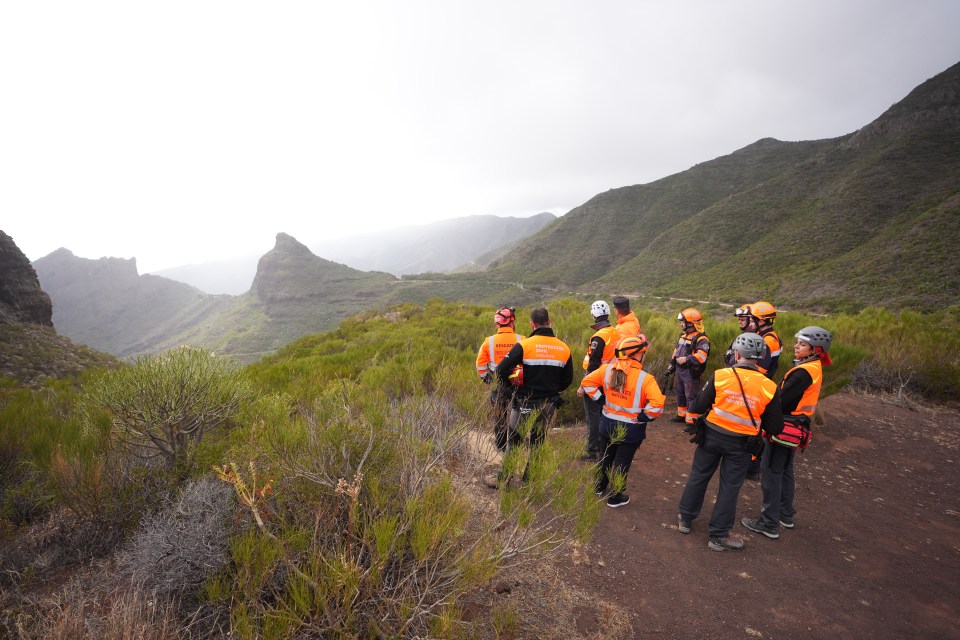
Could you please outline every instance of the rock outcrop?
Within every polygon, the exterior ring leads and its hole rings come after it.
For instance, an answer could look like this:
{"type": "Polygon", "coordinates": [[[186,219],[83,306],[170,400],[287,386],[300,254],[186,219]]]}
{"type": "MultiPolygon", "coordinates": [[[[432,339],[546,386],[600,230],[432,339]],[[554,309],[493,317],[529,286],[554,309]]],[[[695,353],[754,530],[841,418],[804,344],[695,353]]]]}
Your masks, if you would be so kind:
{"type": "Polygon", "coordinates": [[[52,327],[52,304],[50,296],[42,290],[37,274],[30,262],[9,235],[0,230],[0,324],[13,324],[24,323],[52,327]]]}

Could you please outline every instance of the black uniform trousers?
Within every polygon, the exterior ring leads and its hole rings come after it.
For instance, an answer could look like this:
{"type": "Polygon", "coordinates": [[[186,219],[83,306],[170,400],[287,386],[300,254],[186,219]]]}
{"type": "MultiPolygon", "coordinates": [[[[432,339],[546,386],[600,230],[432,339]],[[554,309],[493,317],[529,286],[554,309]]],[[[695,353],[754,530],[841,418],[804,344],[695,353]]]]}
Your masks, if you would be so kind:
{"type": "Polygon", "coordinates": [[[743,448],[746,436],[719,431],[708,424],[704,443],[695,449],[691,471],[680,501],[679,512],[684,519],[691,521],[700,515],[709,482],[719,467],[720,473],[717,500],[714,506],[709,523],[709,536],[725,538],[735,523],[737,502],[740,490],[744,482],[751,459],[750,454],[743,448]]]}

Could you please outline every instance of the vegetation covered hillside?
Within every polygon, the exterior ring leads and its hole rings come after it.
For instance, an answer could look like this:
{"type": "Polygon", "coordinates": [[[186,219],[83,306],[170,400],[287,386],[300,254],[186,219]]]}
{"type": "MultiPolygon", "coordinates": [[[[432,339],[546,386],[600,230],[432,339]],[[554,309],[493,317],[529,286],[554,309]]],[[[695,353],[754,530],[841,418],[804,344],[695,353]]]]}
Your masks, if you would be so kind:
{"type": "Polygon", "coordinates": [[[870,125],[853,134],[836,139],[811,142],[760,141],[737,152],[647,185],[623,188],[601,194],[521,244],[485,276],[531,284],[726,300],[769,299],[794,306],[840,309],[874,305],[931,309],[954,303],[960,296],[960,254],[953,246],[960,235],[960,64],[922,84],[870,125]]]}

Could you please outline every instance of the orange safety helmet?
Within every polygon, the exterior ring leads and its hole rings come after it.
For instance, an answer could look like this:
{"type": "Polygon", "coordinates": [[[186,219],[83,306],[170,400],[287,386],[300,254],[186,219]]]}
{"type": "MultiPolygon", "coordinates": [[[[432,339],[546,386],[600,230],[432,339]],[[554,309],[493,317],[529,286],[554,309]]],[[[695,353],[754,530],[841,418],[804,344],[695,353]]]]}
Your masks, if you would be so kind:
{"type": "Polygon", "coordinates": [[[759,301],[750,305],[748,313],[759,320],[768,321],[772,322],[777,316],[777,312],[773,305],[765,301],[759,301]]]}
{"type": "Polygon", "coordinates": [[[624,338],[620,341],[615,349],[615,354],[618,359],[624,359],[645,353],[649,345],[644,334],[639,334],[639,336],[631,336],[624,338]]]}
{"type": "Polygon", "coordinates": [[[685,321],[692,324],[702,321],[702,314],[695,308],[689,308],[679,312],[677,319],[679,321],[685,321]]]}

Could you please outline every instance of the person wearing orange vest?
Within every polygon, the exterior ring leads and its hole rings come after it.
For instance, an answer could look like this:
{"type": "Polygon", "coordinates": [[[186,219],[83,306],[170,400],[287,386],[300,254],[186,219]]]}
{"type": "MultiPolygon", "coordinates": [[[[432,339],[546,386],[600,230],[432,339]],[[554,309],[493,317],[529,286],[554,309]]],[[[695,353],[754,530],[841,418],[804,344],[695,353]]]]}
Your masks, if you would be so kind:
{"type": "MultiPolygon", "coordinates": [[[[809,422],[815,412],[822,384],[822,367],[832,364],[828,352],[832,342],[831,332],[817,326],[807,326],[795,334],[796,340],[794,347],[794,367],[785,374],[780,384],[780,397],[784,415],[793,416],[793,420],[809,422]]],[[[794,505],[795,489],[794,458],[796,448],[779,445],[775,440],[768,440],[763,454],[761,466],[762,510],[757,518],[744,517],[741,522],[746,528],[772,539],[779,539],[779,526],[792,530],[795,525],[793,518],[796,512],[794,505]]]]}
{"type": "Polygon", "coordinates": [[[700,387],[701,375],[705,369],[710,350],[710,341],[704,331],[702,314],[696,308],[688,308],[679,313],[677,319],[680,323],[681,331],[667,371],[671,375],[676,373],[676,381],[675,388],[677,400],[677,414],[671,421],[692,424],[697,416],[688,410],[688,405],[692,403],[700,387]]]}
{"type": "MultiPolygon", "coordinates": [[[[598,369],[602,365],[616,362],[614,351],[617,343],[620,339],[617,329],[609,323],[610,306],[604,301],[598,300],[592,303],[590,310],[595,322],[590,326],[595,332],[591,337],[583,363],[583,368],[588,374],[598,369]]],[[[583,398],[584,407],[587,424],[587,434],[586,451],[580,460],[595,462],[599,461],[603,451],[600,441],[599,430],[603,401],[597,401],[584,394],[581,386],[578,390],[578,396],[583,398]]]]}
{"type": "MultiPolygon", "coordinates": [[[[556,408],[563,402],[560,395],[573,382],[573,368],[570,348],[554,335],[547,308],[535,308],[531,313],[532,335],[515,344],[496,368],[496,373],[501,382],[516,385],[508,426],[507,451],[523,442],[517,428],[522,418],[534,411],[537,415],[530,434],[530,448],[535,451],[545,439],[547,426],[555,415],[556,408]]],[[[497,475],[484,477],[485,484],[492,487],[498,487],[505,480],[502,466],[497,475]]],[[[528,468],[524,468],[523,479],[527,480],[528,468]]]]}
{"type": "Polygon", "coordinates": [[[761,359],[758,363],[758,369],[769,378],[773,379],[777,371],[779,363],[779,358],[783,348],[782,341],[773,328],[773,323],[777,316],[776,310],[771,303],[763,301],[758,301],[748,306],[748,312],[753,319],[754,331],[763,337],[769,351],[768,359],[761,359]]]}
{"type": "MultiPolygon", "coordinates": [[[[758,333],[759,329],[758,325],[759,321],[752,313],[751,304],[745,304],[735,310],[735,315],[742,333],[758,333]]],[[[769,346],[765,338],[763,355],[756,361],[757,369],[762,373],[766,374],[771,366],[772,358],[769,346]]],[[[752,481],[757,481],[760,477],[760,456],[754,456],[745,478],[752,481]]],[[[733,343],[726,352],[724,359],[729,366],[734,365],[733,354],[733,343]]]]}
{"type": "Polygon", "coordinates": [[[605,398],[599,430],[603,454],[596,476],[595,493],[601,497],[611,483],[614,488],[606,503],[608,507],[615,508],[629,504],[630,498],[624,491],[628,472],[636,451],[645,438],[647,424],[661,415],[665,399],[654,377],[643,370],[643,359],[648,347],[647,339],[642,334],[638,337],[628,337],[621,340],[615,350],[615,363],[603,364],[584,378],[580,388],[586,396],[598,401],[605,398]]]}
{"type": "MultiPolygon", "coordinates": [[[[494,315],[494,323],[498,331],[485,339],[478,352],[476,363],[476,373],[486,385],[496,380],[496,367],[514,345],[523,339],[522,335],[515,333],[515,308],[505,307],[498,310],[494,315]]],[[[510,386],[498,381],[490,395],[494,426],[495,443],[498,450],[505,451],[507,442],[507,427],[513,391],[510,386]]]]}
{"type": "Polygon", "coordinates": [[[695,450],[690,473],[679,504],[678,529],[683,534],[689,533],[693,522],[700,514],[709,482],[718,468],[720,473],[718,495],[710,518],[708,548],[715,551],[735,551],[744,548],[743,540],[729,533],[735,522],[737,501],[751,458],[748,447],[748,438],[759,435],[761,429],[772,435],[779,435],[784,429],[779,392],[776,384],[757,370],[756,360],[763,355],[764,340],[756,333],[743,333],[734,340],[733,346],[735,363],[732,367],[718,369],[702,388],[693,404],[693,410],[698,414],[704,414],[704,435],[695,450]]]}
{"type": "Polygon", "coordinates": [[[641,329],[639,321],[630,309],[629,299],[623,296],[617,296],[613,298],[613,304],[616,311],[617,319],[617,328],[621,338],[639,336],[641,329]]]}

